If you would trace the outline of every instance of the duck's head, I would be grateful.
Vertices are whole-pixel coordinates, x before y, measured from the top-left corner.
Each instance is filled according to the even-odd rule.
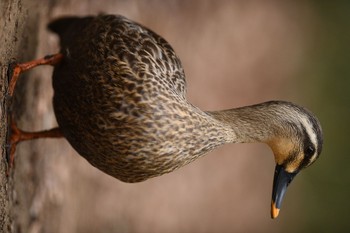
[[[282,104],[282,108],[283,114],[279,116],[282,123],[280,125],[281,129],[276,131],[278,131],[277,136],[271,139],[266,143],[270,146],[274,153],[276,164],[274,176],[272,198],[271,217],[275,219],[278,215],[284,195],[288,186],[295,176],[303,169],[315,162],[321,153],[323,141],[323,136],[320,124],[316,117],[309,111],[299,106],[289,103],[283,103],[279,102],[279,108]]]

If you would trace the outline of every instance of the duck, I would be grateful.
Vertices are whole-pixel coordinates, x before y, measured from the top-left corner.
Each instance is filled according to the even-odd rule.
[[[103,14],[95,16],[78,17],[72,16],[59,18],[48,24],[48,28],[59,36],[61,49],[59,53],[25,63],[16,63],[10,67],[9,97],[13,95],[17,79],[21,73],[40,65],[54,65],[52,81],[54,91],[53,105],[58,127],[38,132],[27,132],[18,128],[16,122],[12,119],[10,125],[10,156],[9,167],[12,167],[16,146],[20,142],[40,138],[66,138],[72,147],[93,166],[116,179],[130,183],[139,182],[171,172],[190,163],[225,143],[248,143],[261,142],[267,144],[272,150],[276,163],[272,190],[271,217],[277,218],[287,188],[295,176],[302,170],[315,162],[322,151],[323,137],[322,129],[319,121],[313,113],[303,107],[288,101],[270,101],[252,105],[217,111],[203,111],[189,102],[186,97],[186,83],[185,74],[179,58],[166,40],[148,28],[121,15],[112,15]]]

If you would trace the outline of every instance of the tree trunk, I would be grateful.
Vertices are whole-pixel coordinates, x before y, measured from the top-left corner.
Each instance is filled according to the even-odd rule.
[[[0,53],[1,77],[0,81],[1,113],[1,127],[0,136],[1,144],[0,177],[0,232],[30,232],[28,227],[34,219],[30,215],[30,204],[36,191],[35,178],[31,173],[33,169],[29,167],[35,162],[29,160],[30,151],[21,151],[22,158],[16,159],[16,174],[12,170],[9,176],[6,176],[7,166],[6,153],[9,111],[13,111],[15,116],[22,114],[26,107],[27,101],[21,94],[17,95],[10,99],[6,94],[7,90],[8,78],[7,73],[9,63],[16,61],[26,61],[35,57],[37,45],[37,37],[40,11],[44,9],[37,4],[29,0],[4,0],[0,2],[0,13],[1,17],[0,26],[1,30],[0,33]],[[21,91],[25,85],[25,80],[20,80],[16,89]],[[21,119],[26,120],[25,116]]]

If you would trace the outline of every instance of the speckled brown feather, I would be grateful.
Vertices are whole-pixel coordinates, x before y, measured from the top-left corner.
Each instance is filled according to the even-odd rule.
[[[267,119],[281,113],[271,107],[279,104],[264,104],[242,109],[216,112],[204,112],[189,103],[185,96],[186,88],[185,75],[179,59],[169,44],[154,32],[122,16],[101,15],[96,17],[76,18],[75,17],[59,19],[48,25],[52,30],[59,34],[64,57],[61,63],[55,67],[53,78],[54,96],[53,100],[55,113],[61,131],[73,147],[94,166],[112,176],[126,182],[137,182],[172,171],[194,160],[200,156],[222,144],[230,142],[263,141],[268,143],[269,139],[279,136],[291,137],[299,133],[290,133],[293,129],[282,130],[284,121],[276,117],[271,120]],[[298,114],[295,105],[279,102],[293,113]],[[266,125],[264,121],[271,122]],[[246,110],[251,111],[242,114]]]
[[[217,129],[218,125],[205,113],[188,103],[185,97],[186,90],[184,73],[180,61],[169,44],[159,36],[151,31],[121,16],[101,16],[93,18],[72,19],[72,24],[66,29],[69,31],[58,32],[62,39],[62,51],[64,58],[60,65],[56,66],[53,77],[53,85],[55,92],[53,103],[57,120],[63,133],[73,147],[94,166],[119,179],[128,182],[135,182],[140,181],[169,172],[192,161],[202,154],[225,142],[225,137]],[[54,30],[59,20],[49,26]]]

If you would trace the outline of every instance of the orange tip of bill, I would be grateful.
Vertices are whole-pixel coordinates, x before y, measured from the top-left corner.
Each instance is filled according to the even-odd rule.
[[[275,203],[272,201],[271,206],[271,218],[273,219],[277,218],[277,217],[279,214],[280,209],[276,207]]]

